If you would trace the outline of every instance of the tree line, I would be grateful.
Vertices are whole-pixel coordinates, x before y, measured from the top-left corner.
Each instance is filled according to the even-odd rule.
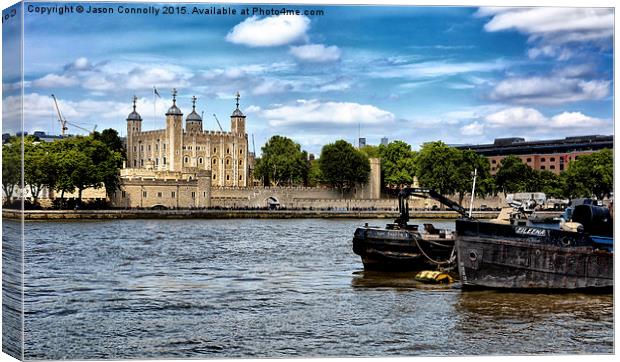
[[[3,147],[2,158],[3,174],[2,185],[8,204],[21,183],[22,167],[21,159],[23,153],[23,182],[30,194],[33,204],[37,204],[42,190],[46,188],[60,194],[61,204],[64,200],[65,193],[78,192],[78,203],[81,203],[83,189],[92,188],[99,188],[104,187],[108,196],[112,195],[120,186],[120,169],[126,153],[116,130],[107,129],[100,132],[94,132],[88,136],[78,136],[61,139],[54,142],[40,142],[35,136],[26,136],[23,140],[19,137],[13,137]]]
[[[547,196],[559,198],[597,197],[603,198],[613,193],[613,153],[608,149],[581,156],[568,164],[567,170],[558,175],[546,170],[534,170],[518,157],[511,155],[501,161],[495,175],[491,175],[489,160],[471,150],[463,150],[448,146],[441,141],[424,143],[419,151],[413,151],[410,145],[402,141],[394,141],[386,145],[365,146],[358,150],[346,141],[340,140],[324,146],[318,159],[308,161],[308,153],[292,140],[281,136],[273,136],[262,148],[262,156],[256,162],[254,176],[268,186],[291,185],[317,186],[322,185],[334,187],[343,191],[350,191],[356,184],[366,182],[370,168],[368,158],[381,158],[381,176],[383,192],[394,193],[401,188],[413,184],[415,177],[421,187],[431,188],[445,195],[457,195],[460,203],[472,191],[473,174],[476,169],[476,194],[481,197],[520,192],[544,192]]]

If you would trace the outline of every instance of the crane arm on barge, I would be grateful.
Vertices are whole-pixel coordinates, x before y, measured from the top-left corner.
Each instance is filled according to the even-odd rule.
[[[410,196],[414,196],[424,198],[429,198],[429,197],[438,201],[452,210],[458,212],[463,218],[472,219],[468,215],[467,211],[460,205],[444,196],[431,189],[417,188],[404,188],[399,193],[399,216],[394,222],[400,226],[406,225],[409,220],[409,214],[408,199]]]

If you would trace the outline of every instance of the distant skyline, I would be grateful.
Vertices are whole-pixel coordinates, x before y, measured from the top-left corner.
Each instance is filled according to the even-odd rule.
[[[186,15],[117,14],[119,3],[67,3],[114,8],[114,14],[71,13],[46,15],[25,11],[24,99],[26,130],[59,134],[59,126],[50,94],[55,94],[68,121],[89,129],[115,128],[125,135],[125,118],[131,111],[133,94],[137,97],[144,130],[164,128],[164,113],[171,104],[171,88],[178,88],[178,105],[186,116],[191,110],[191,96],[198,97],[197,112],[204,112],[204,129],[218,130],[213,113],[228,131],[229,117],[235,107],[234,93],[241,92],[240,108],[246,115],[249,138],[254,134],[257,153],[271,135],[280,134],[291,138],[316,155],[323,145],[342,138],[357,145],[358,130],[368,143],[378,145],[382,137],[409,142],[416,149],[424,142],[441,140],[449,144],[491,143],[498,137],[523,137],[528,140],[560,138],[568,136],[613,133],[613,38],[614,15],[612,8],[491,8],[459,7],[286,5],[286,9],[323,10],[325,15],[275,16],[246,16],[239,13],[253,4],[186,4],[188,12],[222,6],[236,10],[237,15]],[[5,70],[3,80],[4,108],[16,100],[10,91],[19,78]],[[128,8],[159,7],[163,5],[127,3]],[[161,95],[154,111],[153,85]],[[282,9],[282,5],[259,5],[263,9]],[[56,6],[63,3],[35,3],[39,6]],[[5,124],[13,116],[4,112]],[[85,133],[70,127],[70,133]],[[4,36],[5,51],[10,46]]]

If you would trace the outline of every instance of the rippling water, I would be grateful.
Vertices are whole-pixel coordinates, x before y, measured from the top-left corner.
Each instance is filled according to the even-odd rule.
[[[411,274],[364,273],[359,256],[353,254],[351,238],[355,228],[363,223],[382,224],[383,220],[137,220],[82,222],[31,222],[26,224],[25,267],[25,357],[31,359],[150,358],[192,357],[201,358],[246,357],[409,356],[520,354],[613,353],[613,295],[560,294],[556,295],[485,292],[461,292],[457,284],[449,287],[428,287],[413,282]],[[450,222],[437,222],[439,226],[450,227]]]

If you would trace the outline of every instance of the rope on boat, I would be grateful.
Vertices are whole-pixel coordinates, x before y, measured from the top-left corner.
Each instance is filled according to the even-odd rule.
[[[456,246],[453,246],[451,254],[449,259],[444,261],[439,261],[435,260],[428,255],[423,249],[420,244],[417,238],[414,238],[415,241],[418,248],[423,255],[431,262],[439,266],[452,264],[455,260],[455,252]]]

